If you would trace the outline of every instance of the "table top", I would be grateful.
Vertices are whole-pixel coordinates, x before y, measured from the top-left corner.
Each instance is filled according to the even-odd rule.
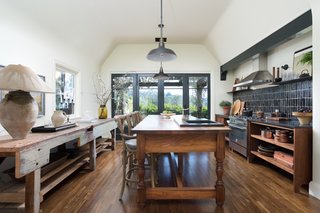
[[[206,132],[219,131],[223,132],[227,132],[230,131],[230,127],[221,126],[217,127],[213,126],[199,126],[185,127],[181,127],[177,124],[180,122],[181,124],[182,115],[177,115],[173,116],[169,119],[165,119],[161,117],[163,116],[157,115],[149,115],[141,121],[132,131],[136,133],[147,133],[149,132],[163,134],[176,134],[188,132],[189,134],[190,132],[202,134]]]
[[[101,125],[115,120],[113,119],[99,119],[94,122],[86,123],[80,123],[75,127],[55,132],[41,133],[32,133],[30,132],[25,139],[12,139],[11,135],[0,136],[0,152],[15,152],[23,149],[27,149],[31,147],[44,141],[59,137],[63,135],[67,135],[73,133],[84,131],[93,127]]]

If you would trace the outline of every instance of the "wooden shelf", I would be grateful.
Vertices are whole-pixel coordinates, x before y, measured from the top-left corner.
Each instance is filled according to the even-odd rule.
[[[293,169],[288,167],[283,164],[282,164],[277,161],[272,157],[270,157],[263,155],[256,151],[251,151],[252,154],[272,164],[282,169],[291,174],[294,174],[294,170]]]
[[[284,81],[278,82],[274,82],[274,84],[282,85],[283,84],[288,84],[297,82],[308,81],[308,80],[310,81],[312,80],[312,76],[308,77],[307,77],[295,79]]]
[[[285,143],[275,142],[275,140],[274,139],[270,139],[263,137],[260,135],[251,134],[251,137],[255,138],[262,141],[272,144],[273,144],[280,147],[293,151],[294,151],[294,144],[290,143]]]
[[[88,163],[89,158],[85,158],[88,153],[80,153],[76,158],[68,159],[62,162],[58,160],[44,167],[44,170],[52,168],[51,170],[41,177],[41,201],[44,195],[63,180],[75,171],[84,165]],[[24,203],[25,189],[25,185],[23,181],[14,180],[7,185],[1,187],[0,200],[1,203]],[[57,163],[61,164],[54,167],[51,166]]]
[[[84,159],[74,164],[72,164],[68,167],[65,167],[49,179],[43,183],[42,182],[40,193],[41,191],[41,196],[43,196],[48,192],[62,181],[72,174],[75,171],[84,165],[88,163],[88,161]]]
[[[248,130],[249,130],[248,135],[249,145],[248,160],[251,164],[256,157],[270,163],[279,168],[293,175],[293,188],[295,192],[299,192],[302,185],[308,185],[312,178],[312,128],[308,127],[303,128],[301,127],[283,128],[280,123],[279,125],[266,123],[261,122],[249,121]],[[294,168],[290,168],[289,166],[278,161],[272,157],[270,157],[263,155],[257,151],[259,146],[262,142],[273,144],[279,150],[286,152],[286,150],[292,155],[294,164]],[[259,134],[263,128],[271,128],[269,127],[277,129],[285,129],[289,130],[292,134],[293,143],[281,143],[277,142],[273,139],[264,138]]]
[[[70,159],[66,160],[66,161],[54,169],[47,173],[41,177],[41,183],[42,183],[49,179],[53,176],[64,170],[68,167],[73,164],[77,161],[79,161],[79,159],[83,159],[85,157],[83,156],[89,155],[86,153],[80,153],[77,157]]]
[[[252,89],[248,89],[250,88],[246,89],[242,89],[233,91],[226,92],[230,94],[231,94],[239,92],[248,91],[252,91]]]

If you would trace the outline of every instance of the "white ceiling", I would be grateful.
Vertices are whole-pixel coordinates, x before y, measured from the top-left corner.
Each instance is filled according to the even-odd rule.
[[[160,37],[160,32],[158,26],[160,22],[160,0],[44,0],[29,0],[25,1],[17,0],[4,0],[0,4],[6,4],[32,19],[43,28],[69,45],[87,53],[94,57],[102,63],[107,56],[117,44],[124,43],[150,43],[154,42],[154,37]],[[231,0],[163,0],[164,37],[168,37],[167,43],[201,43],[205,38],[228,5]]]

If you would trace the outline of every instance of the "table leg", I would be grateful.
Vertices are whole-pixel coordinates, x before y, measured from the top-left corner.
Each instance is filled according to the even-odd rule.
[[[183,177],[183,157],[184,153],[178,153],[178,173],[180,176],[182,180]]]
[[[140,206],[144,206],[145,205],[146,197],[146,190],[144,180],[145,170],[144,166],[145,156],[145,138],[143,134],[138,134],[137,137],[137,153],[136,157],[138,162],[138,168],[139,166],[138,173],[138,184],[137,188],[138,194],[138,203]]]
[[[221,207],[222,206],[223,206],[225,198],[225,191],[224,184],[222,178],[224,170],[223,169],[223,163],[225,156],[225,134],[223,133],[218,133],[217,140],[217,146],[215,154],[216,160],[216,169],[217,179],[215,189],[216,187],[216,204]]]
[[[89,167],[91,170],[95,170],[96,166],[96,139],[92,140],[90,143],[89,141],[90,146],[89,151],[89,155],[90,159],[89,163]]]
[[[38,169],[26,175],[25,192],[25,212],[28,213],[38,213],[40,210],[40,179],[41,169]]]

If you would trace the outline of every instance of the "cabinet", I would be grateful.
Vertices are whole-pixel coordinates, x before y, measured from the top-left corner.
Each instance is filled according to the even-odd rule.
[[[248,136],[249,143],[248,162],[253,163],[255,158],[259,158],[293,175],[293,187],[295,192],[299,192],[301,185],[307,184],[311,181],[312,171],[312,127],[308,125],[309,126],[299,126],[299,123],[294,121],[287,121],[283,122],[279,121],[272,121],[268,122],[260,121],[249,121],[249,138]],[[285,164],[278,161],[272,156],[268,156],[261,154],[258,150],[258,145],[273,145],[277,151],[280,151],[289,155],[293,157],[293,166],[291,167]],[[276,142],[275,138],[269,139],[261,136],[261,130],[267,128],[274,130],[286,130],[290,132],[291,138],[290,143],[286,143]]]
[[[216,114],[215,115],[215,121],[218,122],[222,123],[226,126],[228,126],[228,125],[227,121],[229,120],[229,116],[228,115]],[[225,139],[225,140],[229,142],[229,133],[227,133]]]

